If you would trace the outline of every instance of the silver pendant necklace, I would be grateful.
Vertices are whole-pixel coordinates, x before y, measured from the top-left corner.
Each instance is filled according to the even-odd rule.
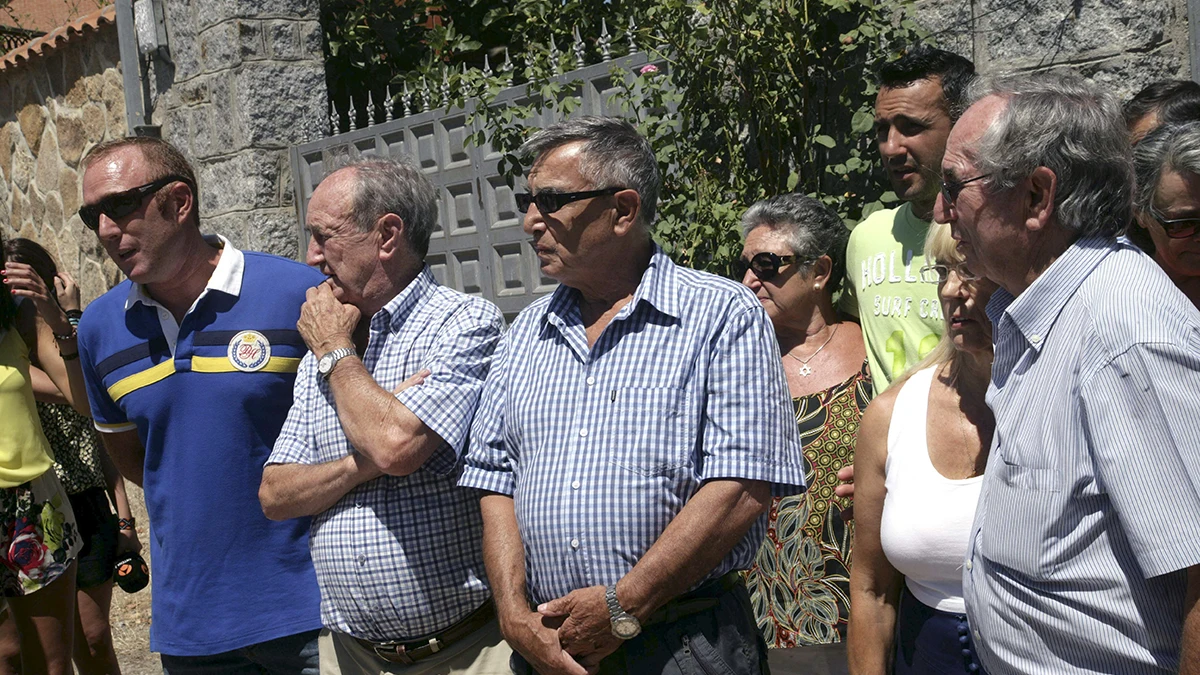
[[[787,355],[802,364],[798,372],[801,376],[808,377],[814,370],[807,364],[828,345],[835,335],[840,324],[835,324],[830,335],[823,344],[819,347],[808,357],[803,359],[794,355],[789,351]]]

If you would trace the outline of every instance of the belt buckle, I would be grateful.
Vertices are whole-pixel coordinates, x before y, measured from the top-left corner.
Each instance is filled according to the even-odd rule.
[[[422,655],[415,658],[409,654],[405,644],[398,642],[387,642],[374,645],[373,649],[377,656],[389,662],[412,666],[419,659],[427,655]],[[428,647],[430,656],[445,648],[445,644],[435,637],[428,640],[428,645],[421,645],[415,648],[414,652]]]

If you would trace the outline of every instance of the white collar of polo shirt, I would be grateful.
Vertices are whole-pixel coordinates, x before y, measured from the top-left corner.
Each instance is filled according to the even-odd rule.
[[[211,291],[219,291],[236,297],[240,297],[244,268],[244,256],[242,252],[231,245],[228,239],[217,233],[216,235],[204,235],[205,242],[222,250],[217,265],[204,289],[192,304],[185,315],[195,310],[201,300]],[[125,308],[127,312],[138,303],[155,308],[164,337],[168,345],[173,358],[179,331],[179,324],[167,309],[149,296],[140,284],[133,282],[125,303]]]

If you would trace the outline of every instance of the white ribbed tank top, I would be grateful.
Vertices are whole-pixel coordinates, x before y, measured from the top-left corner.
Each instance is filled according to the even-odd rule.
[[[939,473],[930,460],[927,435],[928,400],[933,377],[938,368],[934,366],[915,373],[903,385],[896,398],[889,426],[885,484],[886,490],[881,522],[881,543],[888,561],[905,577],[908,588],[919,601],[938,610],[958,614],[964,614],[962,571],[972,524],[982,485],[983,476],[960,480],[948,479]]]

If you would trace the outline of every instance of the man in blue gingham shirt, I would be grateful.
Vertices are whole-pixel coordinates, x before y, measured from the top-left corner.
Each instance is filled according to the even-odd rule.
[[[976,82],[973,104],[952,131],[942,167],[947,185],[936,216],[949,221],[970,269],[1000,284],[986,309],[994,325],[995,357],[987,400],[995,415],[995,431],[964,566],[964,596],[975,645],[985,670],[992,675],[1166,674],[1200,672],[1200,474],[1200,314],[1150,258],[1117,236],[1130,220],[1132,174],[1124,126],[1114,100],[1079,80],[1041,76]]]
[[[411,666],[483,673],[507,673],[509,649],[503,644],[491,605],[480,548],[481,518],[477,495],[456,485],[471,419],[501,331],[502,317],[491,303],[439,286],[423,261],[436,214],[433,186],[415,167],[379,159],[353,165],[330,175],[314,191],[307,213],[311,236],[307,260],[331,277],[309,293],[297,326],[310,349],[299,368],[292,407],[264,471],[260,499],[272,519],[312,514],[310,547],[322,598],[321,673],[380,673]]]
[[[766,656],[737,570],[749,567],[765,533],[764,512],[771,496],[803,491],[801,447],[772,329],[760,303],[738,283],[676,266],[648,237],[658,187],[654,152],[628,123],[610,118],[581,118],[540,131],[525,146],[536,159],[529,174],[530,195],[517,195],[544,274],[562,282],[558,289],[522,312],[500,346],[472,431],[471,448],[460,484],[484,490],[485,552],[503,632],[516,652],[515,672],[577,673],[600,664],[601,672],[659,673],[715,668],[740,674],[761,672]]]

